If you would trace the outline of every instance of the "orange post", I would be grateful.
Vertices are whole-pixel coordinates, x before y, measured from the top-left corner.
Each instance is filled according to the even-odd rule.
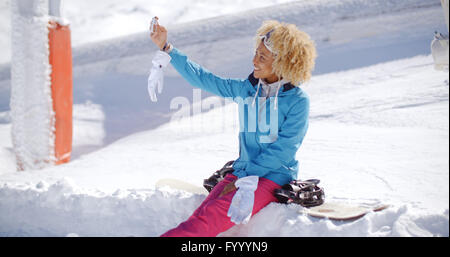
[[[73,95],[72,90],[73,86],[72,77],[72,56],[70,30],[69,26],[63,26],[51,20],[49,28],[49,61],[52,69],[51,78],[52,97],[53,103],[53,109],[55,113],[55,140],[54,144],[55,150],[56,164],[61,164],[70,161],[72,146],[72,115]]]

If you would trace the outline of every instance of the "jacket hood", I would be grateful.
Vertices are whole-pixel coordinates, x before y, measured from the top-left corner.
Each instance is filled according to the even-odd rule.
[[[259,79],[255,78],[253,74],[255,74],[252,72],[248,77],[249,82],[251,83],[253,87],[256,87],[258,85]],[[293,89],[297,87],[295,86],[289,82],[284,84],[283,83],[283,88],[282,93],[284,93]],[[279,94],[282,95],[284,94]]]
[[[278,85],[275,95],[274,108],[276,111],[278,107],[278,96],[288,95],[291,94],[296,94],[294,93],[299,91],[297,90],[291,90],[295,88],[295,86],[288,82],[289,83],[280,84],[284,82],[282,79],[281,81],[275,82],[272,84],[279,83],[279,87]],[[249,75],[248,79],[254,89],[256,86],[256,92],[253,99],[252,104],[252,106],[254,106],[256,101],[261,84],[262,79],[258,79],[254,77],[253,72]],[[282,85],[283,89],[281,93],[280,94],[280,89]]]

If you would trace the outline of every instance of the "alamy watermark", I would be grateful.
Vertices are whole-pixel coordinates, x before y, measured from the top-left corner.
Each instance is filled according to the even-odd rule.
[[[233,131],[244,132],[257,132],[260,143],[270,143],[275,141],[278,136],[278,110],[274,108],[274,97],[267,98],[265,97],[258,97],[253,105],[254,97],[249,96],[245,98],[239,97],[229,97],[225,98],[213,97],[202,99],[201,94],[201,89],[193,88],[192,104],[188,97],[176,97],[171,100],[170,105],[170,109],[173,113],[170,122],[170,127],[174,132],[193,133],[197,132],[206,133],[221,133]],[[210,112],[208,111],[215,108],[215,111]]]

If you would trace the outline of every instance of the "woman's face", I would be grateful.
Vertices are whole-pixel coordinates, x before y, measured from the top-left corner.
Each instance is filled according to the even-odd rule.
[[[264,79],[267,83],[271,83],[275,82],[279,80],[278,78],[272,70],[272,64],[274,60],[274,58],[272,54],[265,46],[261,41],[258,47],[255,52],[255,55],[253,59],[254,71],[254,76],[255,78]]]

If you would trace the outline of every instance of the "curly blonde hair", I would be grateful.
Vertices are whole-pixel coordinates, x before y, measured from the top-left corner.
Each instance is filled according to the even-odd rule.
[[[255,39],[256,43],[255,50],[262,41],[261,37],[271,31],[269,41],[270,44],[275,53],[272,68],[276,75],[285,79],[295,85],[308,81],[311,77],[311,73],[314,68],[317,55],[314,42],[308,34],[298,29],[296,25],[292,24],[283,23],[273,20],[263,21],[262,26],[257,30]]]

